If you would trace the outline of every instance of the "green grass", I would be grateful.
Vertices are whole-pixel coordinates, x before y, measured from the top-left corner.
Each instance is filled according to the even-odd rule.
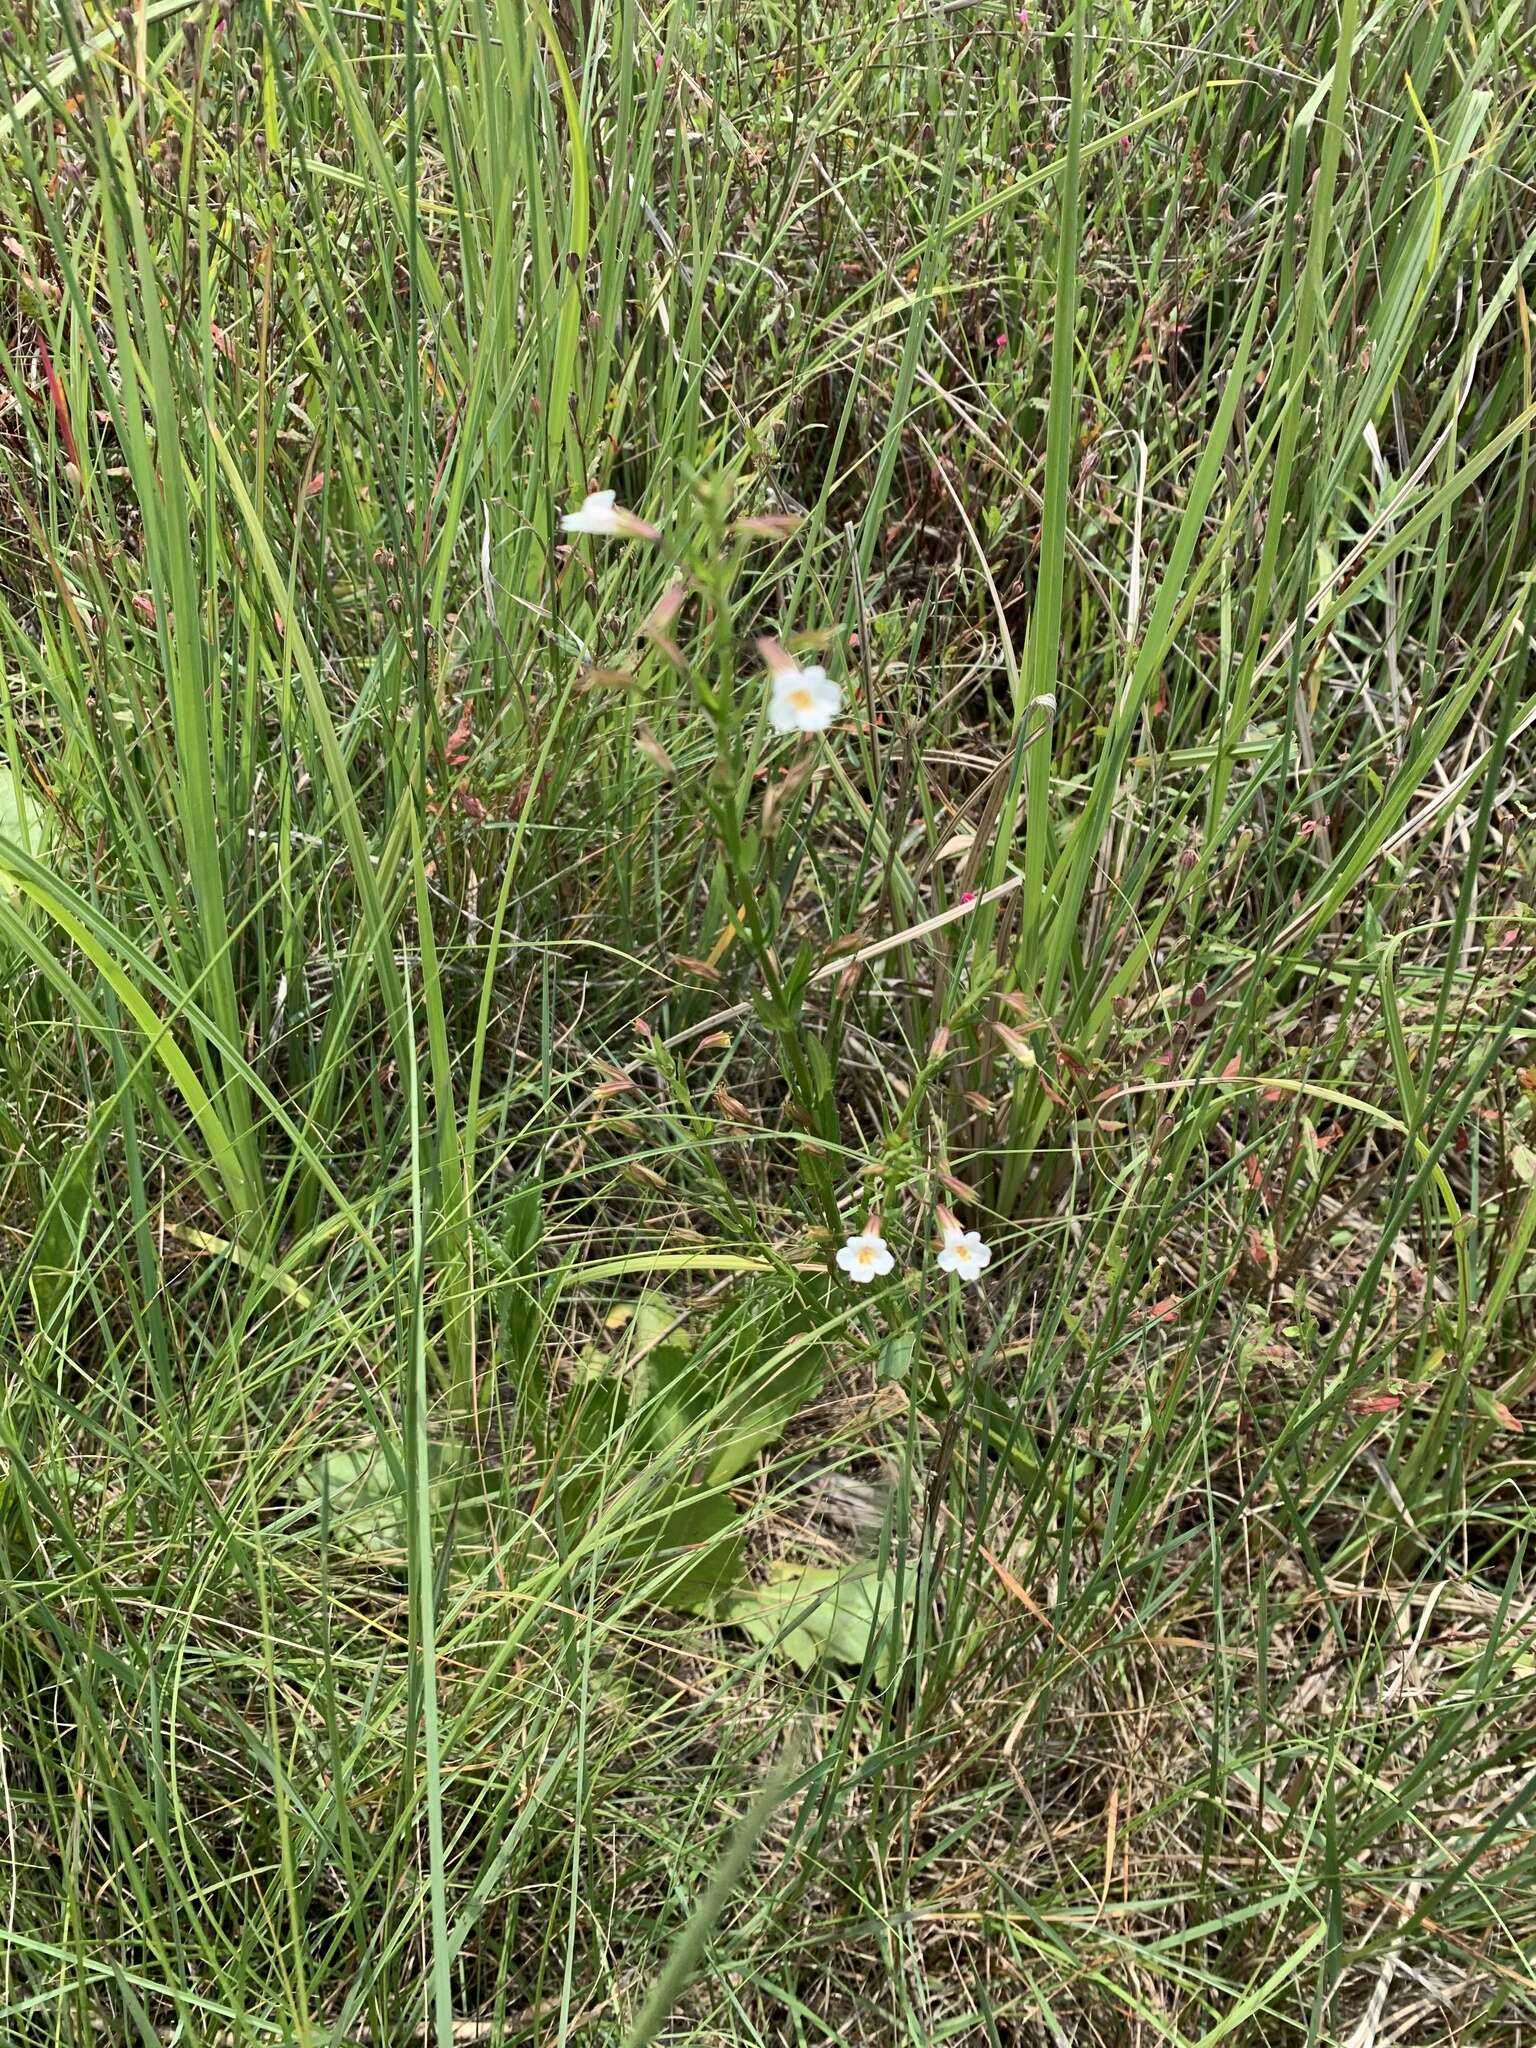
[[[0,5],[0,1959],[0,2034],[32,2044],[934,2044],[1518,2042],[1536,2021],[1535,936],[1531,818],[1536,34],[1519,6],[1016,7],[449,0]],[[826,663],[844,714],[815,740],[771,733],[760,635]],[[560,514],[606,485],[664,538],[562,540]],[[832,1260],[875,1209],[899,1265],[864,1292]],[[940,1204],[994,1248],[977,1286],[938,1270]]]

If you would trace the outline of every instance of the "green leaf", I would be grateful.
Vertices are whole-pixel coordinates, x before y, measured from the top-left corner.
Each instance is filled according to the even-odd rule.
[[[717,1484],[735,1477],[782,1434],[789,1423],[818,1392],[825,1378],[825,1352],[819,1343],[804,1343],[797,1347],[787,1346],[743,1384],[729,1408],[723,1440],[709,1467],[708,1478]]]
[[[49,813],[40,800],[36,798],[4,758],[0,755],[0,837],[15,841],[35,851],[42,851],[50,835],[48,831]]]
[[[46,855],[51,839],[51,814],[4,755],[0,753],[0,841],[11,841],[40,859]],[[0,886],[19,910],[24,905],[22,891],[0,870]]]
[[[879,1382],[903,1381],[908,1378],[917,1349],[917,1336],[915,1331],[908,1329],[894,1332],[887,1338],[881,1349],[878,1372]]]
[[[355,1446],[329,1453],[310,1466],[296,1482],[300,1497],[319,1503],[328,1498],[331,1538],[347,1546],[406,1559],[410,1509],[403,1461],[387,1452],[376,1438]],[[451,1514],[456,1534],[470,1527],[486,1528],[486,1503],[477,1477],[467,1491],[463,1448],[451,1442],[428,1441],[427,1466],[434,1541],[441,1541]]]
[[[871,1656],[874,1676],[882,1685],[890,1680],[906,1631],[895,1626],[898,1617],[894,1571],[871,1564],[835,1568],[777,1560],[766,1578],[730,1601],[722,1618],[745,1631],[765,1647],[808,1672],[822,1659],[849,1666],[863,1666]],[[911,1611],[911,1578],[908,1574],[901,1606],[903,1623]]]
[[[660,1596],[669,1607],[697,1613],[716,1613],[723,1598],[741,1581],[744,1569],[744,1520],[727,1493],[691,1491],[666,1514],[653,1541],[657,1561],[666,1563],[669,1575]]]
[[[813,1033],[806,1033],[801,1040],[801,1048],[815,1088],[818,1108],[833,1095],[833,1074],[831,1064],[823,1044]]]
[[[743,1578],[745,1521],[725,1489],[771,1443],[824,1384],[826,1364],[817,1303],[774,1284],[719,1321],[698,1347],[674,1300],[656,1289],[609,1317],[609,1329],[622,1331],[611,1350],[595,1344],[584,1355],[567,1422],[578,1460],[556,1481],[566,1525],[579,1526],[596,1513],[605,1488],[642,1469],[652,1490],[644,1524],[621,1538],[611,1556],[620,1565],[644,1561],[661,1565],[652,1596],[671,1607],[714,1615]]]
[[[712,1405],[706,1383],[689,1361],[694,1342],[673,1301],[659,1290],[647,1290],[640,1298],[631,1317],[629,1356],[633,1366],[633,1400],[642,1414],[653,1446],[662,1451],[681,1440],[706,1418]]]
[[[767,990],[759,988],[750,991],[749,997],[752,1007],[759,1018],[770,1031],[778,1033],[792,1029],[792,1020],[787,1011]]]
[[[633,1400],[652,1447],[660,1453],[692,1438],[709,1458],[706,1479],[719,1486],[737,1475],[774,1441],[821,1387],[826,1371],[824,1346],[810,1338],[818,1320],[813,1308],[787,1300],[776,1290],[765,1304],[769,1313],[750,1317],[731,1331],[712,1342],[704,1359],[696,1357],[692,1335],[679,1321],[676,1305],[663,1293],[648,1290],[636,1306],[630,1324],[630,1356],[635,1365]]]
[[[390,1461],[376,1441],[360,1447],[332,1452],[321,1458],[300,1477],[297,1488],[302,1497],[319,1502],[329,1499],[330,1529],[340,1540],[368,1550],[405,1554],[407,1546],[407,1509],[401,1468]]]
[[[801,1000],[811,980],[814,969],[814,958],[809,944],[803,940],[783,980],[785,1002],[793,1018],[798,1016]]]
[[[40,1323],[47,1324],[71,1295],[78,1273],[80,1244],[91,1201],[93,1148],[84,1148],[45,1181],[41,1223],[35,1237],[30,1282]]]

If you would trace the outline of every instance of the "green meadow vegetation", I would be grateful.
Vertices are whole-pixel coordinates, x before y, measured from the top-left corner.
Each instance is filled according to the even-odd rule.
[[[19,2048],[597,2047],[1190,2048],[1520,2043],[1536,2023],[1536,921],[1532,282],[1536,279],[1536,18],[1516,0],[1059,0],[126,0],[0,0],[0,2039]]]

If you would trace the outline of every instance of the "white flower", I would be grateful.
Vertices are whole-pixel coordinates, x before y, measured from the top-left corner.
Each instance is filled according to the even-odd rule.
[[[894,1256],[878,1230],[868,1229],[863,1233],[850,1236],[836,1254],[836,1262],[852,1281],[861,1285],[888,1274],[894,1269]]]
[[[991,1260],[991,1250],[974,1230],[967,1232],[957,1226],[945,1226],[942,1247],[938,1255],[938,1263],[941,1270],[955,1274],[963,1281],[975,1281]]]
[[[840,712],[843,697],[839,686],[829,679],[823,666],[814,665],[803,668],[796,666],[780,669],[773,674],[768,713],[769,724],[779,733],[815,733],[825,730]]]
[[[568,535],[585,534],[650,539],[659,538],[659,531],[616,503],[616,492],[612,489],[589,493],[578,510],[561,516],[561,533]]]

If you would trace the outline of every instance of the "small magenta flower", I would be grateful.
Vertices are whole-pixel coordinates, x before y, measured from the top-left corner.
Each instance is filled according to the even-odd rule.
[[[938,1254],[938,1264],[941,1270],[955,1275],[964,1282],[976,1281],[991,1260],[992,1252],[976,1231],[965,1231],[952,1213],[942,1206],[936,1211],[941,1235],[941,1247]]]
[[[616,492],[612,489],[589,493],[576,511],[563,515],[560,524],[564,535],[590,535],[655,540],[660,538],[659,530],[616,503]]]
[[[880,1232],[880,1217],[872,1213],[868,1219],[863,1232],[850,1236],[836,1254],[836,1263],[855,1284],[866,1285],[878,1277],[884,1277],[894,1269],[894,1256]]]

